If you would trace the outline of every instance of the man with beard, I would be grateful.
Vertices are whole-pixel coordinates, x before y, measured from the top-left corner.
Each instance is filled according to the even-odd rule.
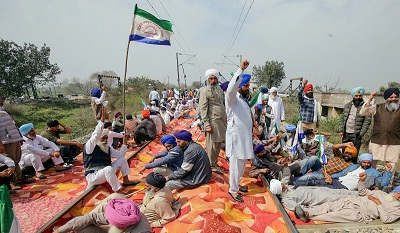
[[[371,122],[371,116],[361,116],[359,112],[360,112],[362,105],[364,104],[363,97],[365,90],[363,87],[356,87],[351,91],[351,95],[353,98],[353,100],[345,105],[341,119],[339,129],[339,135],[342,139],[342,142],[352,142],[359,152],[362,138],[367,131]]]
[[[323,166],[318,156],[307,157],[302,160],[295,162],[301,166],[300,174],[302,174],[301,176],[293,178],[292,182],[299,180],[306,180],[321,179],[325,178],[327,183],[332,183],[332,177],[331,175],[339,172],[350,166],[352,164],[352,159],[357,156],[357,150],[351,142],[346,143],[342,143],[333,145],[333,151],[334,157],[329,160],[325,166]],[[340,149],[345,147],[344,153],[341,152]],[[310,169],[313,172],[308,173]]]
[[[206,152],[202,146],[192,140],[192,134],[186,130],[182,130],[175,133],[174,135],[177,141],[177,143],[183,150],[184,156],[182,164],[180,168],[166,177],[167,181],[166,185],[171,189],[190,189],[195,188],[207,183],[211,179],[212,172],[209,160]]]
[[[271,87],[270,92],[269,100],[268,103],[272,108],[274,116],[272,126],[273,126],[275,122],[279,131],[280,129],[280,123],[284,121],[285,119],[285,112],[283,103],[282,99],[278,96],[277,88],[275,87]]]
[[[247,192],[247,188],[239,185],[241,179],[244,173],[247,159],[253,159],[254,155],[253,149],[252,138],[253,119],[249,104],[247,100],[249,93],[249,83],[251,76],[248,74],[242,74],[245,69],[249,66],[249,61],[245,60],[241,62],[240,67],[235,73],[229,83],[225,97],[225,103],[227,115],[226,148],[226,154],[229,159],[229,181],[230,187],[228,192],[235,201],[240,202],[244,202],[244,201],[238,191]]]
[[[219,76],[219,72],[214,69],[210,69],[205,72],[205,77],[208,82],[208,86],[204,87],[200,95],[199,106],[200,104],[200,112],[203,125],[205,129],[206,139],[206,148],[207,152],[210,162],[213,173],[214,172],[221,174],[223,173],[223,169],[218,166],[218,157],[221,149],[222,143],[225,139],[226,128],[227,124],[227,120],[225,108],[224,103],[224,94],[221,88],[218,84]]]
[[[295,216],[305,222],[309,221],[309,219],[316,220],[334,222],[362,222],[366,223],[379,218],[384,223],[392,223],[397,221],[400,217],[400,186],[397,186],[392,192],[388,194],[380,190],[370,190],[366,189],[364,182],[367,176],[365,173],[361,173],[358,184],[358,196],[353,197],[341,198],[332,202],[326,202],[320,205],[304,209],[299,205],[295,207]]]
[[[21,159],[19,162],[22,171],[25,167],[32,166],[36,173],[36,177],[40,179],[46,179],[47,177],[41,173],[45,168],[42,164],[51,158],[55,166],[55,170],[58,172],[64,171],[70,169],[70,167],[64,167],[63,165],[64,163],[63,158],[60,157],[60,149],[57,145],[43,137],[39,135],[36,135],[36,132],[32,123],[28,123],[23,125],[19,128],[21,135],[23,135],[24,142],[21,147],[22,153]]]
[[[300,111],[302,118],[302,126],[304,130],[311,129],[317,129],[319,125],[318,124],[319,119],[318,112],[318,104],[317,100],[313,97],[313,88],[312,84],[307,84],[309,80],[304,80],[303,83],[303,87],[305,88],[299,88],[298,97],[299,102],[300,106]],[[304,95],[303,97],[303,93],[304,91]]]
[[[157,134],[157,128],[155,122],[151,119],[150,118],[150,112],[147,108],[142,111],[142,121],[139,123],[134,132],[134,137],[135,143],[139,146],[141,146],[143,141],[148,141],[153,140],[156,138]]]
[[[371,140],[369,144],[369,150],[374,156],[374,160],[371,166],[376,167],[377,161],[384,161],[387,163],[391,163],[393,174],[396,170],[396,165],[398,161],[400,152],[400,126],[399,95],[399,88],[389,88],[384,93],[385,103],[371,105],[371,102],[377,94],[376,92],[371,93],[369,98],[360,111],[360,115],[365,116],[374,116],[374,124],[373,126]],[[392,178],[391,184],[393,181],[393,176]]]
[[[146,190],[140,210],[146,217],[149,222],[151,227],[162,227],[169,222],[173,221],[178,215],[181,205],[179,201],[174,200],[173,194],[169,188],[165,186],[166,180],[164,176],[158,173],[151,172],[146,177],[145,189]]]
[[[348,167],[342,171],[338,173],[332,174],[330,180],[320,179],[308,181],[297,181],[294,186],[323,186],[331,188],[344,188],[350,190],[356,190],[359,179],[359,173],[365,172],[367,176],[367,180],[365,183],[366,188],[375,187],[380,189],[384,186],[388,186],[392,175],[391,166],[388,162],[385,166],[385,170],[383,175],[377,170],[371,166],[373,159],[372,154],[365,153],[359,156],[359,164],[353,164]]]
[[[123,177],[123,185],[126,186],[135,185],[139,183],[138,181],[130,181],[128,177],[130,170],[128,163],[125,157],[127,149],[126,140],[124,140],[123,146],[118,150],[116,150],[107,144],[109,130],[103,130],[106,115],[105,108],[102,106],[102,116],[90,138],[84,146],[83,155],[83,161],[87,183],[87,189],[94,185],[102,184],[108,182],[114,192],[120,191],[122,187],[116,175],[116,171],[120,170]],[[116,158],[112,163],[111,158]]]

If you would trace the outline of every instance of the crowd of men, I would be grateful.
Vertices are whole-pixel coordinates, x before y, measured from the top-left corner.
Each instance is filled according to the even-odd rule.
[[[263,176],[269,181],[271,193],[279,195],[284,206],[304,222],[310,219],[343,222],[366,222],[379,218],[385,223],[397,221],[400,216],[400,187],[392,186],[400,151],[400,129],[399,88],[389,88],[384,93],[385,103],[374,105],[375,91],[363,102],[364,88],[356,87],[351,91],[352,101],[345,105],[338,131],[343,143],[333,145],[332,155],[323,152],[326,141],[333,132],[320,132],[318,128],[320,120],[317,101],[314,97],[312,84],[305,80],[298,93],[300,108],[300,121],[297,125],[285,123],[285,109],[276,87],[260,87],[258,92],[250,93],[250,75],[243,73],[250,64],[244,60],[229,82],[221,83],[219,71],[212,69],[205,71],[206,86],[198,90],[185,91],[179,95],[174,89],[162,91],[160,96],[156,88],[150,92],[147,105],[142,112],[141,117],[126,115],[124,120],[121,112],[116,112],[112,122],[107,111],[106,87],[92,89],[91,105],[97,125],[89,140],[85,144],[61,139],[60,134],[70,134],[72,130],[60,121],[53,119],[47,122],[48,128],[38,136],[32,123],[25,124],[18,128],[13,119],[3,107],[0,111],[1,123],[0,184],[6,184],[11,195],[21,184],[35,181],[31,177],[47,179],[42,172],[52,166],[58,172],[68,170],[76,160],[78,153],[83,152],[83,162],[88,189],[94,185],[109,183],[114,193],[87,215],[75,218],[53,232],[63,232],[85,230],[85,232],[102,232],[98,225],[108,225],[116,232],[151,232],[151,227],[160,227],[176,218],[181,204],[173,198],[172,190],[192,189],[208,183],[213,173],[221,174],[228,173],[218,162],[221,149],[225,150],[229,165],[229,194],[235,202],[244,202],[248,188],[240,182],[244,176],[256,177]],[[146,177],[146,189],[142,204],[138,205],[124,197],[123,187],[140,183],[129,179],[130,169],[125,156],[129,146],[141,146],[148,141],[155,140],[159,135],[165,150],[155,156],[141,171],[153,169]],[[206,149],[196,142],[189,131],[182,129],[171,135],[165,134],[172,120],[190,117],[195,107],[197,112],[195,125],[206,135]],[[372,135],[367,153],[359,155],[362,139],[370,125],[373,121]],[[384,171],[375,170],[378,160],[384,163]],[[251,160],[250,174],[244,174],[247,160]],[[122,184],[115,173],[119,171],[122,175]],[[128,145],[128,140],[134,140],[134,144]],[[29,176],[29,169],[34,170],[33,175]]]

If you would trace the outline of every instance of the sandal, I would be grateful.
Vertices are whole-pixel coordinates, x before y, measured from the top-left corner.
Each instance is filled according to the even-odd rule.
[[[42,179],[46,179],[47,177],[46,176],[42,174],[43,175],[41,175],[36,178]]]
[[[238,194],[235,198],[235,195],[234,197],[232,193],[228,192],[233,199],[238,202],[244,202],[244,201],[240,194]]]
[[[304,222],[308,222],[309,220],[309,218],[306,213],[301,207],[300,205],[297,205],[294,210],[294,213],[296,217],[300,219],[300,220]]]
[[[247,193],[248,192],[248,188],[245,186],[239,185],[239,191],[242,192]]]

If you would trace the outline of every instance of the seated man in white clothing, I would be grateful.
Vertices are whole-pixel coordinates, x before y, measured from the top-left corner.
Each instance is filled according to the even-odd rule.
[[[36,173],[36,177],[40,179],[44,179],[47,177],[41,173],[45,168],[42,163],[50,159],[54,162],[56,171],[58,172],[63,171],[70,169],[70,167],[64,167],[64,162],[60,154],[60,148],[54,143],[39,135],[36,135],[36,132],[32,123],[28,123],[23,125],[18,129],[23,136],[24,142],[21,148],[22,153],[20,162],[19,163],[21,170],[29,166],[33,166]]]
[[[128,177],[130,171],[128,163],[125,157],[127,149],[126,140],[124,140],[124,144],[119,151],[107,145],[108,135],[108,130],[103,130],[106,114],[104,106],[102,109],[102,116],[90,138],[84,147],[83,164],[84,162],[85,174],[88,185],[87,184],[87,189],[94,185],[102,184],[108,182],[114,192],[120,191],[122,187],[116,175],[116,171],[120,170],[123,177],[123,186],[135,185],[139,183],[138,181],[130,181]],[[114,162],[111,162],[111,158],[115,158]]]

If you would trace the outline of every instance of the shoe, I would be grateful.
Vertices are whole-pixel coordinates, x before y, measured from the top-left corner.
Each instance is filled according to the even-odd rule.
[[[238,202],[244,202],[244,201],[240,194],[238,194],[235,198],[232,193],[228,192],[233,199]]]
[[[124,183],[121,185],[126,186],[132,186],[136,185],[140,183],[140,181],[131,181],[131,183]]]
[[[36,179],[32,178],[25,177],[18,181],[19,184],[28,184],[33,183],[36,181],[34,180]]]
[[[247,193],[248,192],[248,188],[245,186],[239,185],[239,190],[240,192],[244,192]]]
[[[37,176],[37,178],[42,179],[46,179],[47,177],[45,175],[41,174],[42,175]]]
[[[78,159],[77,158],[74,158],[69,162],[72,163],[78,162]]]
[[[10,183],[11,190],[21,190],[21,187],[16,183]]]
[[[223,175],[224,173],[222,171],[215,167],[212,167],[212,172],[214,172],[218,174]]]
[[[294,210],[294,213],[297,218],[304,222],[308,222],[309,220],[309,218],[306,213],[302,208],[300,205],[297,205]]]
[[[72,167],[64,167],[64,169],[56,169],[56,172],[62,172],[68,170],[72,169],[70,168]]]
[[[67,167],[71,168],[75,166],[74,165],[68,162],[69,163],[65,163],[64,162],[63,167]]]

